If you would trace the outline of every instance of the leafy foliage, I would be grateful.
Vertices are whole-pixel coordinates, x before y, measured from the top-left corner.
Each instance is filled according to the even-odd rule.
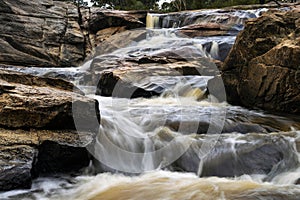
[[[242,5],[255,4],[260,2],[262,0],[173,0],[169,3],[164,3],[162,6],[162,10],[167,11],[173,11],[190,10],[208,8],[217,8],[231,6],[238,5]]]
[[[157,9],[158,7],[158,3],[157,5],[158,0],[91,0],[94,6],[105,7],[109,7],[117,9],[126,10],[142,10]]]
[[[89,4],[86,2],[83,1],[85,0],[67,0],[65,1],[73,2],[77,7],[82,6],[86,6]]]
[[[161,10],[168,12],[173,11],[190,10],[208,8],[217,8],[236,5],[244,5],[251,4],[264,3],[266,0],[171,0],[170,4],[166,2],[162,4]],[[158,10],[158,0],[91,0],[94,6],[124,10]],[[78,6],[87,5],[87,3],[82,0],[65,0],[74,2]]]

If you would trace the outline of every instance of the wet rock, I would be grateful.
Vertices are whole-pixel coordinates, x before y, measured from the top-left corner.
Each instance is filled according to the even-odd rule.
[[[212,75],[216,73],[216,66],[212,59],[205,58],[201,58],[196,61],[185,61],[181,58],[151,57],[143,57],[121,60],[117,60],[114,62],[110,62],[106,69],[103,69],[103,62],[108,62],[105,60],[101,60],[95,61],[92,67],[94,78],[94,82],[97,83],[97,90],[96,94],[104,96],[113,96],[126,98],[149,97],[159,95],[164,92],[169,85],[167,80],[166,83],[162,80],[166,80],[173,76],[205,75]],[[99,76],[101,78],[98,80],[97,80]],[[212,67],[208,66],[212,64]]]
[[[172,117],[172,115],[168,116],[164,124],[164,125],[172,130],[185,134],[190,134],[194,133],[201,134],[206,134],[210,131],[215,130],[212,134],[235,133],[239,133],[243,134],[252,133],[266,133],[279,130],[265,123],[261,122],[255,122],[255,119],[264,117],[259,116],[243,114],[238,112],[226,111],[226,118],[225,115],[225,111],[221,109],[219,111],[213,108],[209,108],[203,109],[202,113],[200,116],[201,111],[199,111],[201,108],[197,108],[200,109],[197,111],[190,111],[193,115],[198,117],[189,117],[187,113],[183,111],[180,118]],[[218,119],[221,115],[222,112],[224,112],[224,124],[220,123],[218,124],[213,122],[214,119]],[[237,119],[237,115],[241,115],[239,119]],[[282,131],[285,131],[285,129],[278,129]]]
[[[214,96],[219,102],[225,102],[226,100],[226,93],[222,77],[219,75],[209,80],[208,79],[207,88],[209,94]]]
[[[40,175],[63,172],[68,173],[73,171],[77,171],[82,168],[88,166],[90,157],[86,148],[92,142],[94,133],[84,132],[77,133],[76,131],[64,130],[38,130],[34,129],[28,130],[14,130],[0,129],[1,160],[0,169],[0,175],[1,179],[0,184],[0,190],[9,190],[19,188],[30,188],[32,178]]]
[[[96,46],[94,52],[95,55],[100,55],[113,52],[115,50],[126,47],[126,46],[133,45],[138,42],[142,40],[146,39],[146,35],[147,33],[145,29],[125,30],[126,27],[118,28],[119,27],[115,28],[113,27],[111,28],[104,29],[102,30],[97,32],[95,42]]]
[[[182,27],[179,32],[189,37],[199,37],[218,36],[225,36],[237,34],[235,33],[230,32],[230,28],[229,28],[218,23],[200,23],[198,24],[194,24]]]
[[[0,79],[7,82],[12,84],[14,83],[19,84],[32,86],[47,87],[58,88],[56,89],[65,90],[70,92],[74,92],[79,94],[83,94],[76,86],[69,82],[61,79],[46,78],[42,78],[40,77],[11,70],[0,69]]]
[[[0,149],[1,149],[0,158],[1,162],[0,167],[0,190],[7,190],[23,188],[30,188],[32,179],[31,174],[32,164],[33,164],[36,151],[33,147],[26,145],[3,146],[2,143]]]
[[[264,135],[266,134],[256,134],[236,135],[236,138],[231,135],[224,135],[216,136],[206,136],[206,140],[203,136],[196,137],[198,142],[193,143],[187,152],[182,155],[175,163],[174,167],[197,173],[201,158],[203,167],[199,171],[201,172],[201,176],[209,176],[230,177],[239,176],[245,174],[266,174],[269,181],[278,174],[292,169],[298,165],[297,157],[297,153],[293,151],[293,145],[289,141],[278,134]],[[206,142],[210,142],[211,146],[207,146]],[[256,141],[254,143],[250,141]]]
[[[231,51],[223,66],[223,72],[222,76],[227,92],[228,101],[231,103],[244,105],[250,107],[256,107],[268,110],[295,113],[300,113],[300,89],[298,86],[298,73],[300,64],[299,60],[300,52],[299,22],[300,13],[298,8],[287,12],[270,12],[257,19],[248,21],[245,30],[241,32],[237,38],[236,42]]]
[[[207,42],[209,43],[205,43],[203,46],[206,50],[206,51],[210,53],[213,59],[220,60],[222,63],[225,60],[232,47],[233,44],[225,42]]]
[[[60,173],[65,173],[76,172],[81,169],[88,166],[91,158],[87,148],[92,142],[94,137],[94,133],[82,132],[78,133],[70,131],[49,131],[45,132],[37,133],[40,137],[40,143],[38,146],[38,153],[35,164],[33,167],[33,175],[40,175]]]

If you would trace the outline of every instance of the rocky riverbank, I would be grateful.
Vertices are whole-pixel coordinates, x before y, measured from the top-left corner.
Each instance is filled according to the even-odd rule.
[[[297,7],[289,11],[269,11],[259,18],[250,20],[247,22],[244,30],[240,32],[233,47],[222,68],[223,73],[222,76],[227,92],[228,102],[242,105],[253,108],[261,108],[266,110],[283,112],[296,113],[300,113],[300,89],[299,85],[300,81],[300,37],[299,33],[300,27],[300,9]]]
[[[96,56],[91,64],[84,81],[97,86],[97,95],[133,98],[138,97],[151,97],[162,94],[168,85],[160,85],[167,76],[185,76],[204,75],[215,76],[218,68],[222,70],[222,76],[230,103],[274,111],[282,111],[290,113],[299,113],[300,103],[299,85],[300,29],[300,13],[298,8],[287,12],[270,11],[259,18],[247,21],[245,30],[240,33],[229,55],[222,64],[232,44],[226,42],[218,44],[211,41],[205,43],[200,50],[180,37],[181,42],[178,48],[172,48],[171,43],[164,45],[168,47],[161,52],[160,46],[125,52],[128,56],[108,54],[135,42],[139,42],[146,39],[148,31],[142,30],[127,31],[146,27],[146,11],[109,11],[96,8],[78,8],[72,4],[56,0],[29,1],[23,0],[10,1],[0,0],[0,20],[5,23],[0,23],[0,64],[4,66],[33,67],[64,67],[77,66],[90,57]],[[32,179],[40,175],[77,171],[89,165],[91,157],[86,147],[93,142],[99,126],[100,116],[97,100],[87,97],[74,85],[65,80],[53,78],[44,78],[2,69],[0,69],[0,190],[7,190],[30,187]],[[227,133],[216,146],[216,152],[212,152],[204,162],[203,176],[236,176],[245,173],[266,173],[271,180],[274,173],[284,172],[284,165],[297,166],[293,147],[280,133],[266,136],[269,132],[290,131],[291,126],[297,128],[297,121],[290,124],[276,122],[270,123],[270,119],[234,112],[227,119],[222,133]],[[183,127],[182,133],[192,134],[188,131],[192,123],[200,127],[193,131],[199,134],[206,133],[211,110],[203,114],[201,119],[168,118],[165,124],[167,131],[157,134],[158,146],[173,137],[171,133]],[[228,15],[221,26],[218,22],[192,25],[188,23],[174,35],[183,34],[192,37],[217,35],[228,36],[232,30],[232,21],[240,19]],[[201,136],[192,135],[190,140],[198,140],[182,157],[173,164],[170,168],[193,172],[197,172],[200,161],[197,152],[203,141]],[[231,149],[230,133],[243,133],[260,132],[249,137],[260,141],[251,147],[248,136],[237,135],[244,142],[236,146],[236,151],[222,152],[222,149]],[[207,97],[204,89],[195,87],[191,90],[198,95],[197,100]],[[241,156],[242,160],[235,160],[236,153]],[[83,126],[77,127],[75,122],[82,122]],[[291,138],[296,138],[296,133],[292,132]],[[144,80],[144,76],[156,78]],[[218,52],[213,49],[218,45]],[[114,93],[116,88],[120,93]],[[274,170],[275,165],[280,166]]]

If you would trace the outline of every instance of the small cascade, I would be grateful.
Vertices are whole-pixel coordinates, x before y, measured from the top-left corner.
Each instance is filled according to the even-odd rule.
[[[219,57],[219,45],[216,41],[212,41],[210,52],[211,57],[215,59],[219,59],[220,55]]]
[[[185,11],[167,15],[165,14],[155,14],[155,16],[159,18],[162,23],[162,28],[178,28],[194,24],[202,23],[217,23],[227,27],[231,30],[239,31],[242,30],[245,21],[250,18],[255,18],[259,16],[268,9],[248,10],[243,11],[241,10],[232,10],[226,11],[219,9],[215,9],[213,10],[209,10],[191,11],[193,12]]]
[[[159,16],[161,15],[155,14],[147,13],[146,22],[146,28],[152,29],[155,28],[160,28],[159,22],[160,18]]]

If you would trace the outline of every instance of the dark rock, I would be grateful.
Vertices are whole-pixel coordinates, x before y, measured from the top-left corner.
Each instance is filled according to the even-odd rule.
[[[159,93],[155,91],[151,90],[147,90],[133,85],[132,83],[123,81],[118,77],[116,77],[113,73],[109,72],[110,73],[104,73],[101,77],[98,84],[96,94],[104,96],[111,96],[116,97],[125,98],[150,97],[159,95],[162,91]]]
[[[100,30],[112,27],[120,27],[125,26],[129,28],[127,29],[135,29],[145,27],[145,24],[141,21],[146,18],[146,12],[142,12],[138,13],[139,12],[125,11],[117,11],[119,10],[114,11],[104,10],[100,8],[92,7],[91,9],[91,13],[89,21],[89,29],[92,33],[96,33]]]
[[[202,159],[203,168],[199,172],[201,172],[201,176],[209,176],[230,177],[239,176],[245,174],[263,174],[268,175],[266,179],[270,181],[275,176],[280,173],[290,170],[297,166],[297,155],[293,150],[293,145],[279,134],[268,135],[264,134],[256,134],[236,135],[236,138],[232,138],[232,134],[227,136],[226,134],[219,137],[211,135],[204,139],[204,136],[199,136],[197,141],[190,146],[189,150],[180,157],[174,164],[175,167],[185,171],[198,172],[200,160],[199,155]],[[211,149],[204,149],[209,147],[205,143],[209,141],[212,144]],[[212,136],[216,139],[211,140]],[[255,140],[255,143],[251,142]]]
[[[229,103],[244,105],[250,107],[256,107],[268,110],[295,113],[300,113],[300,90],[297,83],[298,82],[297,73],[300,63],[298,58],[300,57],[300,38],[297,32],[299,28],[298,20],[300,16],[299,8],[286,12],[270,12],[257,19],[248,21],[245,28],[238,36],[236,42],[224,63],[222,76],[226,89]]]
[[[85,146],[76,146],[73,144],[60,144],[56,142],[52,141],[44,141],[38,148],[38,152],[37,161],[34,167],[35,175],[47,174],[62,173],[69,173],[73,171],[77,171],[83,168],[88,166],[90,161],[90,157],[88,152]]]
[[[38,130],[34,129],[28,130],[12,130],[0,129],[1,160],[0,171],[0,175],[1,179],[0,184],[0,190],[9,190],[19,188],[30,188],[32,178],[40,175],[63,172],[67,173],[71,172],[75,172],[84,167],[88,166],[90,158],[86,147],[93,142],[94,133],[86,132],[79,132],[67,130]]]
[[[0,190],[8,190],[24,188],[31,188],[31,170],[35,155],[36,151],[34,148],[26,145],[3,146],[1,143],[1,148],[0,158],[1,162],[0,167]]]
[[[223,81],[221,76],[217,76],[213,78],[209,80],[208,79],[207,87],[209,94],[214,95],[212,96],[216,97],[219,102],[223,102],[226,101],[226,93]]]

